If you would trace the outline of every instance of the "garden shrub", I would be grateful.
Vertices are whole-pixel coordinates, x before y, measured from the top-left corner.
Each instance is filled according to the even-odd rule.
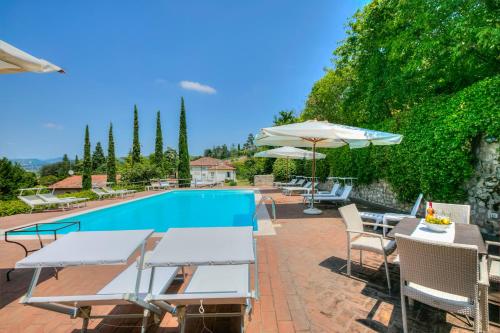
[[[7,216],[24,213],[29,213],[31,209],[30,208],[30,207],[19,200],[7,200],[1,201],[0,199],[0,217]]]
[[[274,161],[273,168],[272,173],[273,173],[275,181],[288,181],[291,176],[296,174],[295,161],[293,160],[281,159],[277,159]]]
[[[98,196],[91,190],[85,190],[77,192],[72,192],[56,195],[61,198],[68,197],[84,198],[88,198],[90,200],[97,200],[98,198]]]

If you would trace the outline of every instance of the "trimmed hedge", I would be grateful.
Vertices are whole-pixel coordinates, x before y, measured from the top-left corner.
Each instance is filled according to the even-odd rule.
[[[492,78],[485,79],[451,96],[434,98],[399,115],[382,123],[364,125],[363,127],[394,132],[404,136],[401,144],[396,146],[374,147],[352,150],[348,148],[332,149],[327,152],[331,175],[339,176],[351,175],[358,178],[358,183],[367,184],[379,179],[384,179],[388,181],[401,200],[411,201],[422,191],[428,199],[455,202],[463,201],[466,195],[464,185],[473,173],[475,144],[485,136],[500,138],[500,75]]]

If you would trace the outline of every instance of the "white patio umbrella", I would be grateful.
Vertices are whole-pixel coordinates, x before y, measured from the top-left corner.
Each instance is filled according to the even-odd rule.
[[[307,214],[320,214],[321,210],[314,208],[314,189],[315,167],[315,156],[317,147],[331,148],[335,148],[348,145],[352,148],[360,148],[369,146],[370,144],[377,145],[388,145],[399,144],[402,139],[402,135],[336,124],[329,123],[325,121],[310,120],[304,122],[266,128],[263,128],[260,133],[256,136],[255,140],[256,146],[282,146],[305,147],[312,147],[313,157],[312,170],[313,182],[311,206],[303,212]]]
[[[37,58],[1,40],[0,41],[0,74],[6,74],[24,72],[31,72],[44,73],[58,71],[56,72],[64,73],[63,69],[45,60]]]
[[[313,159],[314,155],[312,151],[298,148],[294,147],[284,146],[286,147],[281,147],[260,152],[255,154],[254,157],[273,158],[282,158],[286,159],[287,163],[287,177],[289,177],[289,159],[306,159],[310,160]],[[316,153],[315,159],[322,159],[326,158],[326,155],[321,153]]]

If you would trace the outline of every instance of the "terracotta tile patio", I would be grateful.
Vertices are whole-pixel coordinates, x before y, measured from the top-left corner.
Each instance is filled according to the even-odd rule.
[[[247,323],[247,332],[401,332],[401,327],[397,267],[390,268],[394,290],[392,296],[387,293],[380,257],[365,255],[364,267],[353,266],[354,279],[347,277],[342,268],[346,261],[346,244],[345,229],[336,209],[326,206],[323,215],[313,217],[302,215],[303,206],[298,197],[285,197],[273,190],[261,190],[277,200],[277,213],[279,226],[276,236],[263,236],[258,238],[259,277],[261,296],[255,307],[252,320]],[[77,332],[81,326],[81,319],[73,320],[66,316],[18,304],[19,299],[26,290],[32,275],[32,270],[20,270],[13,273],[11,282],[5,282],[5,272],[24,255],[22,250],[14,245],[0,241],[0,332]],[[85,269],[77,268],[65,268],[59,272],[59,282],[48,268],[42,272],[37,294],[49,294],[69,292],[87,293],[96,291],[112,278],[122,267],[90,267]],[[426,306],[417,304],[409,311],[411,332],[468,332],[472,329],[458,318]],[[137,321],[93,320],[88,332],[138,332]],[[150,330],[156,332],[177,332],[177,320],[167,314],[158,329]],[[231,323],[219,319],[205,322],[215,332],[230,332]],[[34,219],[22,216],[18,219],[12,217],[0,219],[0,228],[28,223]],[[101,309],[105,312],[128,311],[122,307]],[[37,214],[37,219],[46,219],[57,213],[43,213]],[[201,328],[194,323],[190,331],[201,332]],[[490,332],[500,332],[499,328],[491,326]],[[92,207],[106,203],[102,201],[88,205]],[[148,246],[153,247],[156,239],[151,239]]]

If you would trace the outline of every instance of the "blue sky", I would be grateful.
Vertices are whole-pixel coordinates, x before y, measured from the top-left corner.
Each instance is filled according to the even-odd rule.
[[[257,133],[260,128],[271,125],[273,115],[284,109],[302,110],[312,84],[324,74],[323,69],[329,65],[332,51],[345,36],[345,23],[365,1],[360,0],[272,1],[266,0],[240,1],[14,1],[4,0],[0,11],[1,39],[36,56],[50,61],[64,68],[68,74],[13,74],[0,76],[0,156],[50,158],[65,154],[82,156],[84,127],[89,124],[93,148],[97,140],[107,147],[107,127],[113,121],[117,154],[121,157],[129,152],[132,139],[132,112],[134,103],[139,107],[140,135],[143,154],[154,150],[155,113],[160,109],[165,145],[177,147],[180,97],[184,95],[187,113],[189,149],[192,155],[201,154],[205,148],[220,144],[243,143],[250,132]]]

